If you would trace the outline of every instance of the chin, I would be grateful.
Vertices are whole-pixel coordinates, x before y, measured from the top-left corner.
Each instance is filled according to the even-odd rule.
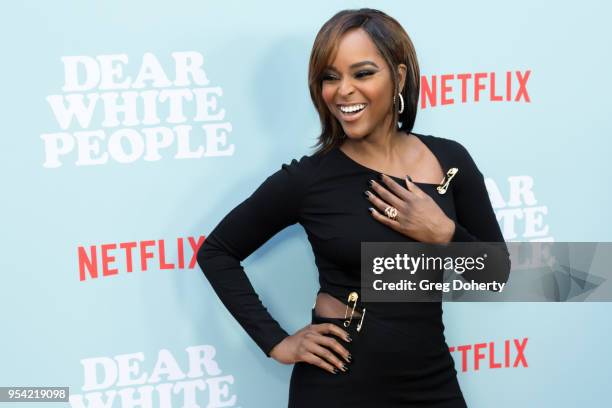
[[[355,129],[349,130],[344,127],[343,128],[344,133],[348,139],[361,139],[365,137],[370,133],[366,131],[356,130]]]

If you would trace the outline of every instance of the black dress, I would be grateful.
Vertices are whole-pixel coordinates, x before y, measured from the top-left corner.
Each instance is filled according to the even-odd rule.
[[[414,241],[375,220],[367,209],[373,205],[362,193],[369,188],[368,181],[377,177],[378,172],[359,164],[336,147],[330,151],[294,159],[266,179],[253,194],[227,214],[208,236],[198,252],[198,263],[220,299],[265,354],[288,335],[262,304],[240,264],[248,256],[279,231],[297,222],[304,227],[313,250],[319,274],[320,292],[326,292],[346,304],[349,292],[360,290],[360,247],[362,241],[397,242]],[[290,381],[289,407],[466,407],[457,379],[453,360],[445,340],[441,302],[369,303],[360,330],[356,330],[360,317],[354,318],[348,329],[342,326],[343,319],[320,317],[311,309],[312,323],[329,322],[338,324],[350,333],[353,341],[349,343],[337,338],[353,355],[347,372],[334,374],[313,365],[301,362],[294,365]],[[415,182],[419,187],[432,197],[449,218],[454,219],[456,227],[452,242],[503,242],[503,238],[488,196],[483,177],[467,150],[458,142],[440,137],[414,133],[430,150],[438,160],[445,174],[452,166],[460,169],[451,181],[445,194],[438,194],[437,184]],[[393,177],[399,183],[405,185],[404,179]],[[502,275],[497,281],[506,281]]]

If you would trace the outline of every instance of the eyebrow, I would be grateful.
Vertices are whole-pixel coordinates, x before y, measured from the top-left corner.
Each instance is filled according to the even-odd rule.
[[[377,68],[379,68],[378,65],[373,62],[373,61],[366,60],[364,61],[358,62],[351,65],[350,66],[349,68],[351,69],[359,67],[366,65],[372,65]],[[332,65],[331,65],[327,67],[327,69],[331,69],[337,72],[339,70],[336,68]]]

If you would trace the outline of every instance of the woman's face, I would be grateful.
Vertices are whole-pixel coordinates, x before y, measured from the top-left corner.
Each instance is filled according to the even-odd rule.
[[[386,63],[367,33],[361,28],[349,30],[340,38],[337,53],[334,60],[326,69],[323,74],[322,89],[322,96],[328,108],[339,121],[348,138],[361,138],[376,132],[381,132],[389,128],[389,122],[392,118],[392,111],[393,97],[391,73]],[[342,108],[357,111],[355,112],[343,112]],[[400,86],[403,86],[403,78],[400,78]],[[400,77],[404,74],[400,68]]]

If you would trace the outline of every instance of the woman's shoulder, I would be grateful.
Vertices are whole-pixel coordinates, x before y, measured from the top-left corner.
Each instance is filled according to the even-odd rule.
[[[315,152],[311,154],[304,154],[300,156],[295,156],[289,158],[281,159],[276,163],[280,163],[276,170],[269,178],[270,181],[281,184],[286,191],[291,191],[305,193],[315,180],[322,162],[326,156]]]
[[[320,164],[322,157],[318,154],[314,153],[309,155],[305,154],[300,156],[294,156],[294,158],[283,161],[281,165],[281,169],[287,172],[294,177],[302,178],[306,178],[310,177],[315,173],[317,168]]]
[[[296,156],[289,160],[284,161],[281,166],[281,169],[287,172],[294,177],[310,180],[314,179],[318,173],[322,163],[329,159],[331,156],[330,152],[325,152],[318,151],[308,154],[304,154],[300,156]]]

